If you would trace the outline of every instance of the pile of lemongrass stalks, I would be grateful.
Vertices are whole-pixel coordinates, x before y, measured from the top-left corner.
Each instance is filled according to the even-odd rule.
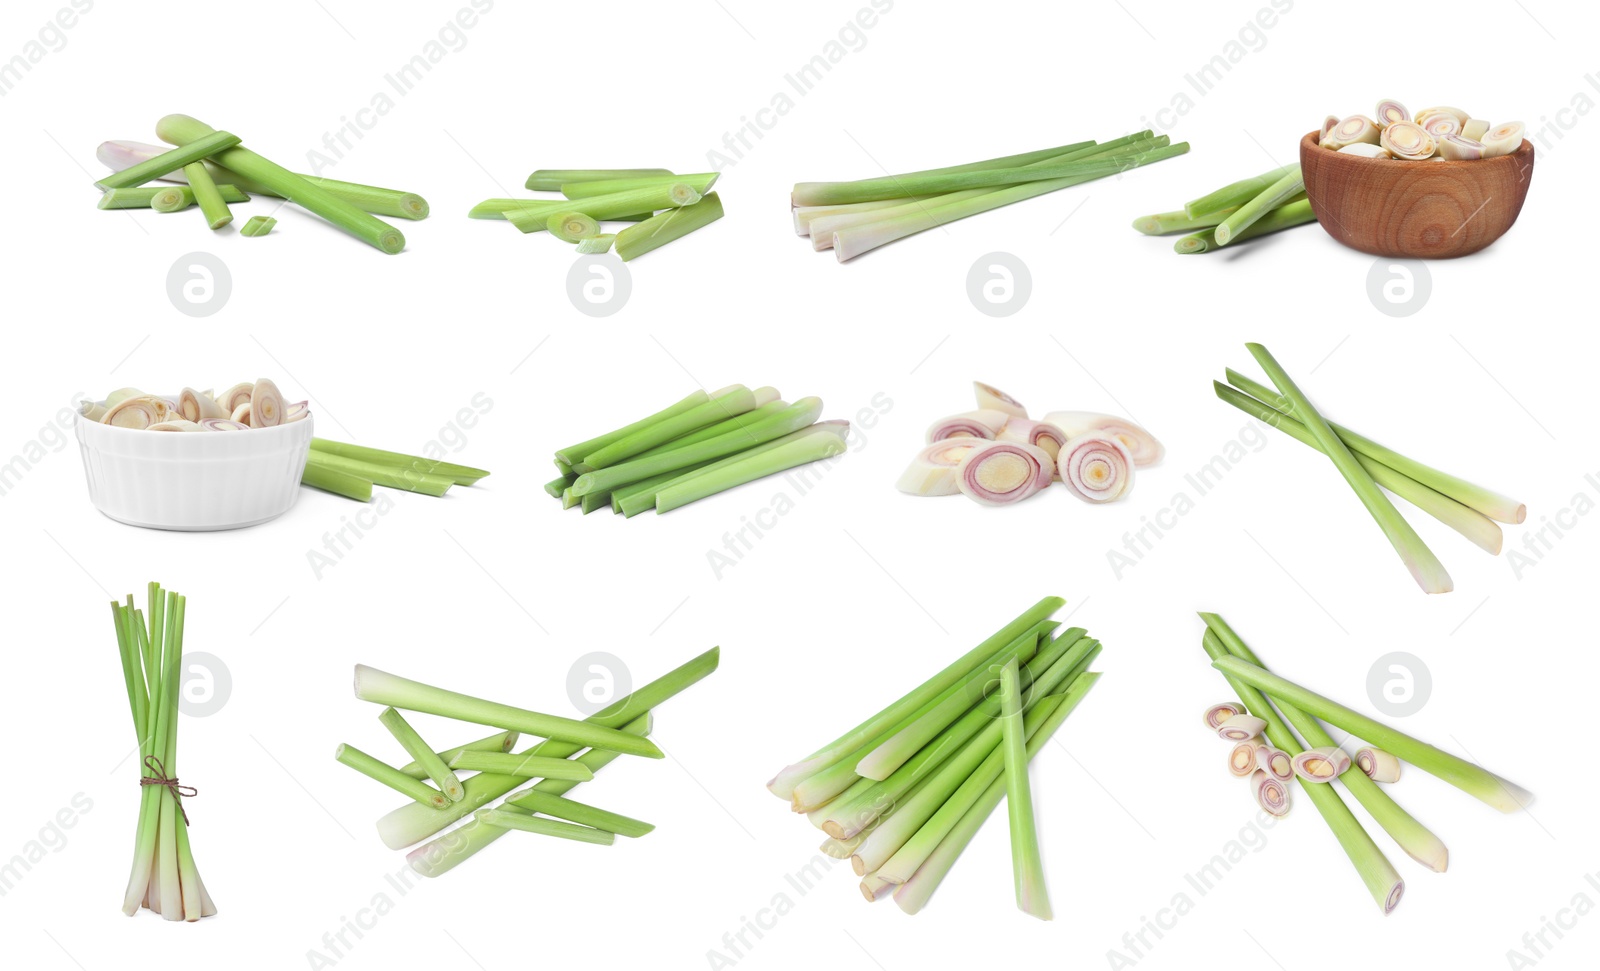
[[[1237,776],[1247,767],[1260,808],[1277,816],[1287,813],[1290,777],[1284,773],[1285,759],[1385,915],[1395,909],[1404,893],[1404,881],[1331,784],[1335,778],[1405,853],[1433,872],[1445,872],[1449,853],[1442,841],[1396,803],[1380,783],[1398,781],[1402,761],[1439,778],[1506,814],[1529,806],[1532,794],[1468,761],[1441,750],[1273,674],[1218,614],[1201,612],[1206,627],[1201,645],[1240,700],[1212,707],[1206,713],[1206,725],[1235,744],[1228,767]],[[1324,722],[1367,744],[1352,759],[1323,726]]]
[[[1383,489],[1404,498],[1494,556],[1501,551],[1502,533],[1496,522],[1520,525],[1526,518],[1526,505],[1409,458],[1343,426],[1326,421],[1263,345],[1252,343],[1246,345],[1278,391],[1229,369],[1225,372],[1231,387],[1213,381],[1215,392],[1220,399],[1328,456],[1373,517],[1425,593],[1445,593],[1453,589],[1452,581],[1441,563],[1392,504]]]
[[[561,501],[565,509],[581,507],[584,515],[606,506],[627,518],[652,509],[661,514],[761,478],[840,455],[845,449],[850,426],[843,420],[818,421],[823,405],[818,397],[805,397],[791,404],[780,399],[776,388],[733,385],[708,394],[699,390],[663,409],[627,425],[555,452],[553,461],[561,475],[545,485],[545,492]]]
[[[1034,421],[1019,401],[989,384],[973,382],[978,409],[941,418],[926,430],[925,444],[897,482],[899,491],[918,496],[964,495],[983,505],[1007,505],[1034,496],[1059,479],[1074,496],[1092,504],[1123,499],[1132,488],[1135,468],[1153,465],[1161,459],[1165,449],[1148,431],[1126,419],[1088,411],[1053,411]]]
[[[274,427],[308,418],[310,414],[308,401],[286,403],[274,381],[263,379],[235,384],[219,395],[212,389],[199,391],[184,387],[176,400],[147,393],[132,387],[120,388],[108,394],[103,402],[84,401],[80,406],[80,413],[90,420],[125,428],[163,432],[205,432],[234,431]]]
[[[1186,234],[1174,243],[1174,251],[1182,255],[1206,253],[1230,244],[1317,221],[1306,195],[1300,165],[1294,164],[1277,168],[1253,177],[1231,183],[1186,203],[1183,209],[1143,216],[1134,220],[1132,228],[1146,235]]]
[[[656,707],[717,670],[721,649],[713,648],[581,721],[518,708],[426,685],[358,664],[355,670],[355,697],[385,706],[378,718],[410,761],[397,767],[344,743],[336,749],[336,760],[406,796],[409,801],[377,820],[377,831],[387,847],[399,850],[419,843],[407,856],[409,867],[425,877],[441,876],[512,830],[594,844],[611,845],[617,836],[640,837],[655,829],[652,824],[568,798],[566,794],[622,755],[661,759],[662,753],[649,739]],[[425,741],[400,711],[420,712],[496,729],[494,733],[441,751]],[[538,736],[541,740],[513,753],[521,734]],[[453,824],[465,818],[467,823],[444,834]]]
[[[526,189],[560,193],[559,196],[485,199],[468,211],[469,218],[506,220],[523,233],[549,232],[552,237],[576,245],[579,254],[602,254],[613,250],[625,262],[683,237],[723,217],[719,194],[711,191],[719,173],[676,174],[661,168],[635,169],[540,169],[527,178]]]
[[[422,456],[417,456],[313,437],[301,481],[305,485],[362,502],[371,501],[374,485],[434,497],[442,497],[455,485],[471,486],[491,473],[485,470]]]
[[[286,199],[383,252],[393,255],[405,247],[404,234],[377,216],[421,220],[429,214],[428,202],[414,193],[293,173],[241,145],[239,138],[183,114],[163,116],[155,127],[158,138],[177,147],[169,149],[133,141],[111,140],[100,144],[96,157],[113,172],[95,182],[103,192],[98,206],[103,209],[149,208],[168,213],[197,205],[211,230],[219,230],[233,220],[229,205],[248,201],[253,194]],[[247,236],[267,235],[277,221],[270,217],[254,216],[240,233]],[[162,187],[146,185],[154,180],[181,184]]]
[[[1462,161],[1484,159],[1508,155],[1518,150],[1524,140],[1525,126],[1522,122],[1508,122],[1497,125],[1471,116],[1459,108],[1439,106],[1422,109],[1413,116],[1404,105],[1392,98],[1377,102],[1374,118],[1358,114],[1342,118],[1328,115],[1322,125],[1318,144],[1325,149],[1366,157],[1407,161],[1440,160]]]
[[[1087,141],[958,165],[846,182],[796,183],[791,198],[796,233],[810,237],[815,251],[832,249],[840,263],[888,243],[954,221],[1071,186],[1124,173],[1130,169],[1187,153],[1188,143],[1171,144],[1167,135],[1155,136],[1149,129],[1103,143]]]
[[[123,903],[123,912],[131,917],[143,906],[170,920],[197,920],[217,913],[196,868],[188,831],[190,820],[181,798],[197,794],[192,786],[179,785],[176,751],[180,687],[184,671],[183,650],[186,598],[151,582],[148,586],[146,611],[135,607],[132,593],[125,602],[111,604],[127,694],[135,728],[140,766],[140,809],[134,860]]]
[[[1101,648],[1081,627],[1057,631],[1060,622],[1049,619],[1066,603],[1059,597],[1046,597],[921,685],[805,759],[781,769],[767,787],[826,834],[820,850],[835,859],[850,859],[868,903],[891,893],[902,910],[912,915],[921,909],[1003,797],[1007,801],[1016,898],[1019,908],[1043,920],[1052,917],[1034,825],[1028,763],[1100,678],[1087,670]]]

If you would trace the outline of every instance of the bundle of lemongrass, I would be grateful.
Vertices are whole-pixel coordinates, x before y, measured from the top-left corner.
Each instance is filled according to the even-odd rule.
[[[791,404],[780,399],[776,388],[733,385],[710,394],[698,390],[666,408],[630,424],[555,452],[554,462],[561,476],[545,485],[546,493],[561,500],[565,509],[580,506],[585,514],[606,506],[628,518],[650,509],[662,513],[761,478],[843,453],[850,423],[840,420],[819,421],[822,399],[807,396]]]
[[[1137,217],[1132,228],[1147,235],[1187,234],[1175,242],[1174,251],[1182,255],[1206,253],[1230,244],[1317,221],[1306,195],[1300,165],[1294,164],[1277,168],[1253,177],[1231,183],[1186,203],[1183,209]]]
[[[81,413],[90,420],[120,427],[161,432],[202,432],[233,431],[274,427],[308,418],[310,414],[308,401],[286,403],[274,381],[262,378],[255,381],[235,384],[219,395],[211,388],[200,392],[185,386],[175,400],[129,387],[120,388],[108,394],[103,402],[84,401],[80,407]]]
[[[491,473],[485,470],[422,456],[417,456],[313,437],[301,484],[363,502],[371,501],[374,485],[435,497],[444,496],[453,485],[471,486]]]
[[[1510,154],[1520,147],[1524,139],[1525,127],[1522,122],[1508,122],[1497,125],[1473,117],[1459,108],[1439,106],[1422,109],[1413,116],[1404,105],[1392,98],[1377,102],[1374,118],[1358,114],[1341,119],[1333,115],[1325,116],[1318,144],[1325,149],[1372,158],[1414,161],[1439,159],[1458,161],[1486,159]]]
[[[561,197],[489,198],[469,210],[469,218],[506,220],[523,233],[548,232],[555,238],[576,245],[579,254],[601,254],[613,250],[625,262],[681,238],[723,217],[721,198],[710,189],[718,181],[718,173],[676,174],[661,168],[634,169],[543,169],[532,172],[524,186],[531,190],[558,192]],[[631,224],[614,231],[606,231],[603,222]]]
[[[124,603],[112,602],[113,617],[141,766],[141,797],[135,856],[123,904],[124,913],[133,916],[143,905],[169,920],[197,920],[217,912],[196,869],[188,831],[190,821],[181,797],[196,795],[194,788],[179,784],[176,752],[186,599],[152,581],[148,586],[147,610],[136,609],[132,593]]]
[[[1149,432],[1125,418],[1085,411],[1053,411],[1034,422],[1021,402],[990,385],[974,381],[978,409],[942,418],[927,429],[926,443],[896,483],[899,491],[920,496],[964,495],[984,505],[1006,505],[1038,494],[1058,478],[1075,497],[1092,504],[1124,498],[1132,488],[1134,468],[1156,464],[1165,450]]]
[[[1454,588],[1447,571],[1379,487],[1406,499],[1494,556],[1501,552],[1502,532],[1496,522],[1518,524],[1526,520],[1526,505],[1409,458],[1339,424],[1326,421],[1263,345],[1249,342],[1248,349],[1277,388],[1277,392],[1230,369],[1225,372],[1231,388],[1213,381],[1217,397],[1328,456],[1386,535],[1425,593],[1446,593]]]
[[[1167,135],[1155,136],[1149,129],[1103,143],[1087,141],[970,163],[847,182],[796,183],[791,198],[796,233],[810,237],[815,251],[832,249],[841,263],[885,244],[954,221],[1071,186],[1124,173],[1130,169],[1186,153],[1188,142],[1172,145]]]
[[[1404,893],[1404,881],[1329,782],[1338,779],[1380,827],[1412,858],[1433,872],[1445,872],[1449,853],[1441,840],[1396,803],[1379,783],[1398,781],[1401,760],[1456,787],[1506,814],[1529,806],[1532,794],[1468,761],[1441,750],[1269,672],[1219,614],[1200,613],[1206,627],[1201,646],[1240,699],[1207,710],[1206,725],[1235,744],[1229,760],[1231,773],[1250,777],[1259,805],[1270,814],[1285,815],[1289,808],[1288,784],[1296,776],[1385,915],[1394,910]],[[1325,723],[1367,743],[1352,759],[1321,724]]]
[[[1086,670],[1101,648],[1081,627],[1056,632],[1060,622],[1049,619],[1066,602],[1048,596],[927,681],[810,756],[779,771],[767,787],[827,834],[820,849],[833,859],[850,859],[866,901],[872,902],[890,893],[903,911],[912,915],[921,909],[1003,797],[1008,804],[1016,899],[1020,909],[1044,920],[1051,917],[1033,815],[1028,763],[1099,679],[1099,674]]]
[[[392,254],[404,249],[404,234],[376,216],[421,220],[429,214],[428,203],[414,193],[293,173],[242,146],[238,136],[214,128],[184,114],[163,116],[155,130],[160,139],[178,147],[171,149],[130,141],[106,141],[99,146],[96,157],[114,171],[94,184],[104,192],[98,204],[101,209],[147,208],[169,213],[197,205],[211,230],[219,230],[233,221],[229,205],[249,201],[252,194],[287,199],[382,252]],[[266,236],[277,222],[274,218],[254,215],[240,231],[245,236]],[[152,181],[181,183],[169,186],[147,186]]]
[[[583,720],[545,714],[437,688],[358,664],[355,670],[355,697],[386,706],[378,718],[412,761],[399,768],[344,743],[335,752],[336,760],[408,797],[410,801],[377,820],[379,836],[390,849],[402,849],[427,839],[470,816],[468,823],[413,849],[406,857],[411,868],[426,877],[441,876],[512,830],[601,845],[613,845],[616,836],[640,837],[655,829],[652,824],[567,798],[566,794],[622,755],[662,758],[662,751],[646,738],[652,731],[654,708],[715,671],[721,654],[715,647]],[[435,750],[401,714],[401,710],[431,714],[496,729],[495,733],[449,749]],[[519,752],[511,752],[523,732],[543,739]]]

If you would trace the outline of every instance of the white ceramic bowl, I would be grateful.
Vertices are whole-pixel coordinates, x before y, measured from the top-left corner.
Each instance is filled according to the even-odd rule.
[[[296,502],[313,432],[313,416],[272,428],[200,433],[158,432],[107,425],[78,415],[75,426],[87,477],[90,499],[100,512],[119,522],[142,527],[191,531],[223,530],[267,522],[287,512]]]

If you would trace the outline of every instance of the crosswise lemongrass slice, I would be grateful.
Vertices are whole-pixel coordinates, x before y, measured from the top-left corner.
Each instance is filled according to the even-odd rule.
[[[250,425],[254,428],[272,427],[282,423],[284,410],[282,396],[275,383],[269,379],[261,378],[253,385],[250,400]]]
[[[210,431],[217,431],[248,430],[250,426],[243,423],[224,418],[203,420],[199,423]]]
[[[1350,768],[1351,760],[1348,754],[1338,747],[1318,747],[1309,749],[1293,757],[1292,761],[1295,774],[1305,781],[1315,783],[1327,783],[1332,781]]]
[[[1391,783],[1399,781],[1401,771],[1401,761],[1392,754],[1382,750],[1370,747],[1365,747],[1358,750],[1355,755],[1355,764],[1364,774],[1375,782]]]
[[[1326,116],[1321,127],[1321,138],[1326,139],[1330,131],[1340,124],[1341,120],[1339,116],[1329,114]]]
[[[1227,719],[1218,726],[1217,733],[1223,739],[1238,742],[1256,739],[1267,727],[1267,722],[1262,718],[1247,714],[1238,714]]]
[[[1006,411],[981,409],[943,418],[931,425],[926,433],[925,441],[930,444],[946,439],[968,437],[992,440],[999,434],[1011,416]]]
[[[1383,130],[1380,141],[1381,146],[1397,158],[1405,160],[1424,160],[1434,155],[1437,148],[1437,140],[1423,128],[1411,122],[1401,121],[1391,124]]]
[[[1228,765],[1230,773],[1237,777],[1248,777],[1258,770],[1257,756],[1258,742],[1253,738],[1236,743],[1230,751]]]
[[[974,381],[975,396],[980,410],[997,410],[1016,417],[1028,418],[1027,409],[1017,400],[994,386],[982,382]]]
[[[144,429],[156,424],[168,421],[173,415],[166,400],[155,396],[141,395],[133,397],[126,398],[107,408],[105,415],[101,419],[102,423],[129,428]]]
[[[1240,702],[1226,702],[1211,706],[1204,712],[1204,721],[1208,729],[1214,732],[1218,730],[1225,721],[1237,715],[1248,714],[1246,707]]]
[[[180,418],[172,418],[166,421],[150,425],[147,430],[162,432],[201,432],[210,430],[199,424]]]
[[[253,386],[253,382],[242,382],[229,388],[220,395],[214,397],[215,401],[230,414],[241,404],[248,404]]]
[[[1523,141],[1525,128],[1523,122],[1509,122],[1498,125],[1484,133],[1481,141],[1484,147],[1484,158],[1495,157],[1510,154],[1518,149]]]
[[[1276,779],[1286,782],[1294,777],[1293,763],[1289,755],[1283,751],[1264,744],[1258,744],[1255,751],[1255,763],[1257,767]]]
[[[304,419],[309,415],[309,400],[287,404],[284,409],[284,416],[281,423],[285,424]]]
[[[1485,157],[1485,146],[1480,142],[1455,133],[1442,135],[1437,141],[1437,156],[1449,160],[1476,160]]]
[[[179,411],[185,419],[191,422],[198,422],[208,419],[226,419],[230,413],[209,396],[187,387],[181,391],[179,398]]]
[[[1012,417],[996,435],[998,441],[1021,442],[1035,446],[1046,452],[1054,461],[1067,440],[1065,434],[1057,427],[1048,423]]]
[[[1442,139],[1446,136],[1458,134],[1462,126],[1452,115],[1440,114],[1418,122],[1426,132],[1438,139]]]
[[[987,505],[1004,505],[1022,500],[1049,486],[1053,479],[1055,463],[1043,449],[1031,445],[1007,442],[987,442],[973,449],[962,459],[956,471],[958,489],[970,498]]]
[[[1350,154],[1373,158],[1389,158],[1393,157],[1386,148],[1379,144],[1363,143],[1353,143],[1339,147],[1338,151],[1345,154]]]
[[[1470,118],[1462,123],[1460,134],[1468,139],[1479,140],[1489,131],[1491,125],[1487,120]]]
[[[1457,123],[1458,127],[1465,124],[1471,116],[1461,109],[1449,106],[1434,106],[1419,110],[1411,120],[1420,125],[1427,127],[1427,123],[1439,117],[1447,117]]]
[[[576,243],[600,234],[599,222],[594,218],[581,212],[571,211],[562,211],[549,216],[546,222],[546,229],[555,237],[565,242]]]
[[[1060,448],[1056,464],[1061,479],[1074,494],[1085,501],[1099,503],[1114,501],[1123,498],[1132,489],[1135,464],[1128,448],[1105,432],[1091,432],[1069,439]]]
[[[961,437],[933,442],[922,449],[907,467],[895,485],[898,490],[911,495],[930,496],[956,495],[959,491],[957,469],[962,459],[974,449],[987,443],[987,438]]]
[[[1404,105],[1394,99],[1385,99],[1378,102],[1374,114],[1374,120],[1380,129],[1386,128],[1392,124],[1411,121],[1411,115]]]
[[[1378,144],[1380,136],[1380,130],[1373,120],[1364,115],[1357,114],[1345,118],[1330,132],[1322,138],[1321,144],[1325,147],[1338,149],[1347,145],[1359,143]]]
[[[1250,778],[1257,804],[1264,810],[1275,817],[1282,817],[1288,814],[1290,807],[1289,791],[1285,781],[1274,777],[1266,771],[1257,769]]]
[[[1084,411],[1055,411],[1045,414],[1041,420],[1059,428],[1068,439],[1091,432],[1105,432],[1122,444],[1131,455],[1135,466],[1144,467],[1160,461],[1164,454],[1164,446],[1145,429],[1129,420],[1110,415]]]

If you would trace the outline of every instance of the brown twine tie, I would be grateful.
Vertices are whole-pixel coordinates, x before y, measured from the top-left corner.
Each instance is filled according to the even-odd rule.
[[[169,778],[161,761],[155,755],[145,757],[144,763],[147,769],[154,773],[153,777],[141,777],[139,781],[141,786],[161,786],[167,788],[172,794],[183,818],[186,827],[190,824],[183,805],[182,797],[195,797],[199,793],[194,787],[181,785],[176,777]]]

